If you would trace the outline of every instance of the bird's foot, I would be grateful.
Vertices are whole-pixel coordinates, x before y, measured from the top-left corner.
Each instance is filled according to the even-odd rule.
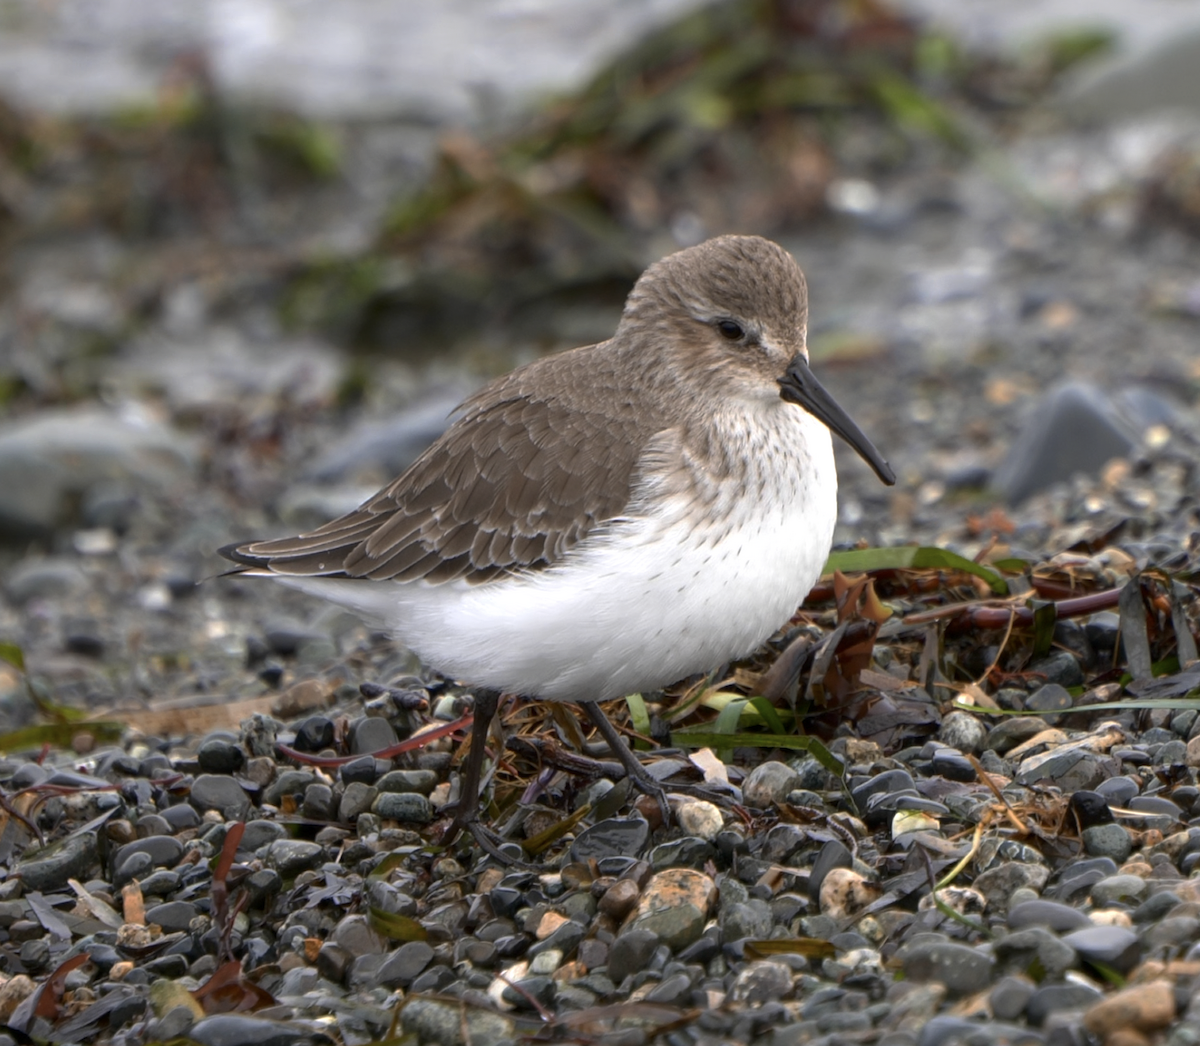
[[[467,831],[483,851],[502,864],[509,866],[524,867],[523,862],[509,850],[505,849],[507,841],[480,822],[477,810],[453,809],[460,804],[452,804],[442,812],[455,812],[447,828],[441,833],[440,844],[446,846],[452,844],[463,831]]]

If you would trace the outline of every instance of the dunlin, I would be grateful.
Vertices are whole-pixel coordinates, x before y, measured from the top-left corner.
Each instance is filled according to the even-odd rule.
[[[540,359],[490,383],[465,402],[452,426],[397,480],[352,512],[300,537],[244,543],[221,550],[249,575],[267,576],[350,608],[389,629],[429,666],[474,688],[476,703],[472,739],[452,830],[467,827],[488,850],[495,850],[476,818],[487,731],[501,693],[580,703],[632,775],[653,792],[657,787],[595,703],[665,685],[749,654],[788,619],[822,573],[835,525],[837,483],[830,431],[844,438],[889,486],[896,480],[885,459],[810,372],[806,345],[807,291],[802,271],[787,251],[760,237],[723,236],[673,254],[649,267],[632,290],[612,339]]]

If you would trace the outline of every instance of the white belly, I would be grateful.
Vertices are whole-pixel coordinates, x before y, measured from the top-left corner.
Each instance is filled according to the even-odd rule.
[[[752,466],[745,475],[713,481],[719,495],[700,518],[678,499],[653,506],[648,499],[636,513],[587,538],[554,568],[481,585],[375,582],[312,578],[280,578],[286,583],[344,604],[384,623],[429,666],[467,683],[549,700],[594,701],[659,687],[750,653],[789,618],[819,576],[829,550],[836,514],[836,476],[828,429],[799,409],[781,404],[768,431],[748,435]]]

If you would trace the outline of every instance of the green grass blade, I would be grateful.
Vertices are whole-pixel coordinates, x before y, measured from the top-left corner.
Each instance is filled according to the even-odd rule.
[[[633,693],[625,696],[632,727],[636,732],[645,736],[649,736],[651,727],[650,722],[650,716],[643,697],[640,693]],[[639,739],[634,739],[634,749],[646,750],[651,747],[649,743]]]
[[[997,595],[1008,595],[1008,587],[1003,577],[994,570],[946,549],[926,546],[902,546],[898,547],[860,549],[831,553],[822,572],[828,574],[836,570],[844,572],[863,572],[888,569],[949,569],[969,573],[985,580]]]

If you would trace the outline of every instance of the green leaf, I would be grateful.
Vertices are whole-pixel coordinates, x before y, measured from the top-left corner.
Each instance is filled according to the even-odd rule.
[[[125,732],[125,724],[113,721],[84,721],[67,723],[55,723],[26,727],[0,736],[0,751],[19,752],[39,748],[47,744],[63,748],[69,748],[75,736],[81,733],[89,733],[99,742],[109,742],[119,740]]]
[[[750,706],[762,717],[763,721],[772,733],[781,735],[787,733],[779,714],[773,705],[764,696],[754,696],[749,699]]]
[[[371,880],[385,880],[392,870],[402,866],[411,854],[407,851],[389,853],[372,869],[367,878]]]
[[[0,661],[3,661],[11,665],[21,672],[25,672],[25,662],[22,648],[17,644],[9,642],[0,642]]]
[[[755,733],[718,733],[711,730],[681,730],[673,732],[671,736],[672,744],[679,747],[694,748],[710,747],[714,749],[734,747],[775,748],[808,752],[823,766],[840,777],[844,772],[844,767],[838,758],[832,754],[818,738],[804,735]]]
[[[1056,605],[1053,601],[1032,599],[1028,603],[1033,612],[1033,620],[1034,634],[1033,657],[1041,657],[1047,654],[1052,646],[1055,627],[1057,620],[1057,610]]]
[[[372,905],[369,910],[371,925],[381,934],[393,940],[406,941],[425,941],[428,937],[428,932],[420,923],[410,917],[388,912]]]
[[[873,548],[831,553],[822,573],[829,574],[836,570],[844,572],[864,572],[889,569],[950,569],[969,573],[985,580],[997,595],[1008,595],[1007,582],[995,570],[977,563],[947,549],[925,546],[901,546],[886,548]]]
[[[650,717],[643,696],[639,693],[633,693],[625,696],[632,726],[635,732],[648,736],[650,732]],[[651,747],[649,743],[640,739],[634,739],[634,749],[647,750]]]
[[[717,736],[734,736],[737,732],[743,710],[747,707],[748,701],[742,697],[731,701],[722,709],[714,723],[712,728]],[[729,762],[732,757],[733,744],[718,741],[713,747],[718,757],[724,762]]]

